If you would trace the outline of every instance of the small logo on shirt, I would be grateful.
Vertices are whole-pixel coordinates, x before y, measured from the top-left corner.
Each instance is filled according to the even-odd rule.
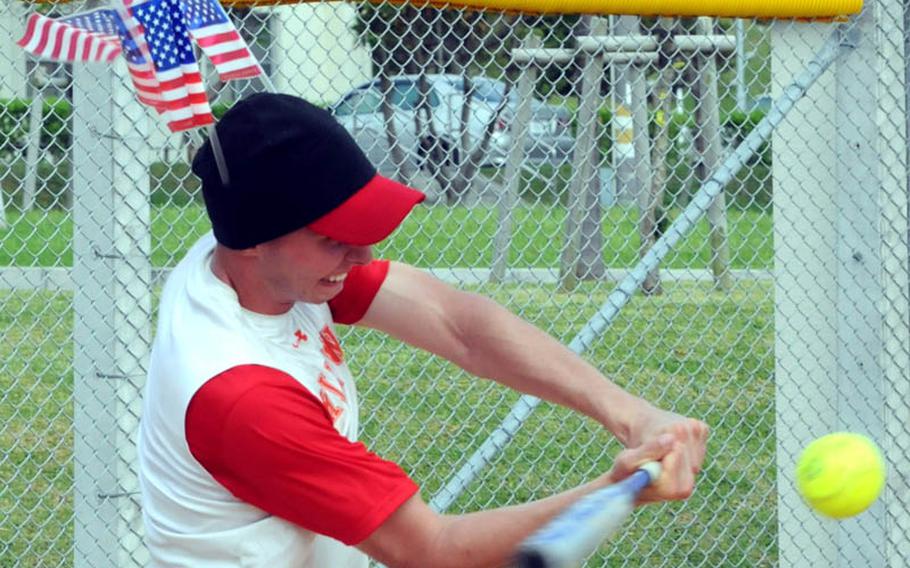
[[[338,340],[332,331],[328,326],[324,326],[320,333],[320,338],[322,342],[322,351],[325,356],[336,365],[342,364],[343,360],[343,352]]]
[[[308,341],[308,336],[299,329],[294,332],[294,336],[296,339],[292,345],[292,347],[296,349],[300,347],[301,343]]]

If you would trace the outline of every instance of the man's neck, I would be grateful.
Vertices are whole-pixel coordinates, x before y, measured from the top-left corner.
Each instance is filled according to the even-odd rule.
[[[245,309],[254,312],[267,315],[278,315],[286,313],[292,308],[293,304],[277,302],[268,296],[266,284],[260,279],[251,277],[253,270],[242,265],[253,261],[238,256],[220,246],[216,246],[212,256],[211,269],[216,277],[234,290],[237,295],[239,304]]]

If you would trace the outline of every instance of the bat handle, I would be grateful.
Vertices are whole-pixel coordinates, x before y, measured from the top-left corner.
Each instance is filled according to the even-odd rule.
[[[648,474],[647,480],[645,482],[641,487],[636,487],[635,490],[639,491],[659,477],[662,470],[660,463],[652,460],[651,462],[647,462],[641,465],[636,472],[643,471]]]
[[[660,475],[662,466],[657,462],[646,462],[627,478],[592,493],[575,502],[553,520],[523,542],[519,547],[516,563],[519,568],[562,568],[576,565],[596,548],[597,544],[614,532],[622,521],[632,511],[637,494]]]

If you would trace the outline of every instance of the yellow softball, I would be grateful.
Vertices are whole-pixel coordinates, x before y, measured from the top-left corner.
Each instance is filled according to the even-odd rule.
[[[826,435],[815,440],[806,447],[798,460],[796,474],[798,490],[809,506],[821,514],[836,519],[851,517],[865,510],[874,502],[881,492],[885,482],[885,464],[880,450],[872,440],[860,434],[845,432],[839,432]]]

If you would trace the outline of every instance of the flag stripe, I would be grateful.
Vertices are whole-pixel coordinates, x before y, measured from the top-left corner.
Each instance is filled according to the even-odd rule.
[[[41,39],[41,37],[47,24],[43,16],[34,13],[29,22],[33,24],[30,30],[27,30],[27,34],[20,41],[20,45],[27,51],[34,54],[36,48]]]
[[[239,42],[245,50],[246,45],[236,30],[232,28],[228,29],[223,26],[211,26],[210,27],[223,29],[223,31],[215,30],[208,30],[208,33],[198,31],[192,32],[193,37],[201,48],[209,48],[216,47],[222,43],[228,43],[235,44]]]
[[[261,74],[261,68],[245,41],[239,33],[217,0],[182,0],[181,5],[190,34],[199,46],[212,62],[222,81],[240,78],[249,78]]]
[[[92,43],[89,37],[81,35],[77,35],[74,39],[74,43],[77,47],[79,56],[74,60],[83,61],[91,61],[91,53]]]
[[[81,58],[77,58],[76,56],[79,46],[81,42],[77,41],[77,38],[73,37],[73,31],[69,30],[67,32],[67,37],[64,41],[67,43],[68,47],[66,54],[63,58],[69,61],[74,61],[81,60]]]
[[[40,34],[38,38],[38,42],[34,49],[35,52],[44,56],[46,46],[48,42],[52,24],[51,22],[46,22],[41,26]]]
[[[31,42],[36,32],[36,28],[38,24],[38,14],[31,14],[26,25],[26,30],[22,38],[16,44],[30,52],[30,50],[28,46]]]
[[[244,51],[232,51],[232,52],[211,56],[210,59],[216,67],[238,61],[245,66],[248,66],[249,57],[249,53]]]
[[[254,66],[245,67],[236,71],[229,72],[220,74],[219,77],[225,81],[237,79],[252,78],[260,75],[262,71],[261,68],[258,65]]]
[[[99,60],[99,52],[101,46],[96,42],[87,42],[86,46],[87,52],[87,61],[95,61]],[[83,34],[78,34],[83,37]]]
[[[109,44],[104,44],[104,60],[108,62],[108,63],[112,63],[117,57],[120,53],[120,49],[116,49]]]
[[[68,61],[110,61],[119,54],[120,48],[118,39],[108,34],[96,33],[65,22],[60,22],[39,14],[33,14],[28,18],[25,34],[16,44],[29,53],[40,58]]]
[[[67,27],[61,26],[57,26],[55,29],[51,30],[53,37],[53,41],[51,41],[51,52],[50,56],[53,60],[59,58],[61,52],[65,47],[64,42],[65,36],[68,37],[73,34],[67,34]]]
[[[247,70],[251,70],[255,73],[259,73],[260,69],[257,65],[249,65],[249,61],[247,60],[238,59],[233,61],[223,62],[221,64],[224,74],[234,74],[240,71]]]

